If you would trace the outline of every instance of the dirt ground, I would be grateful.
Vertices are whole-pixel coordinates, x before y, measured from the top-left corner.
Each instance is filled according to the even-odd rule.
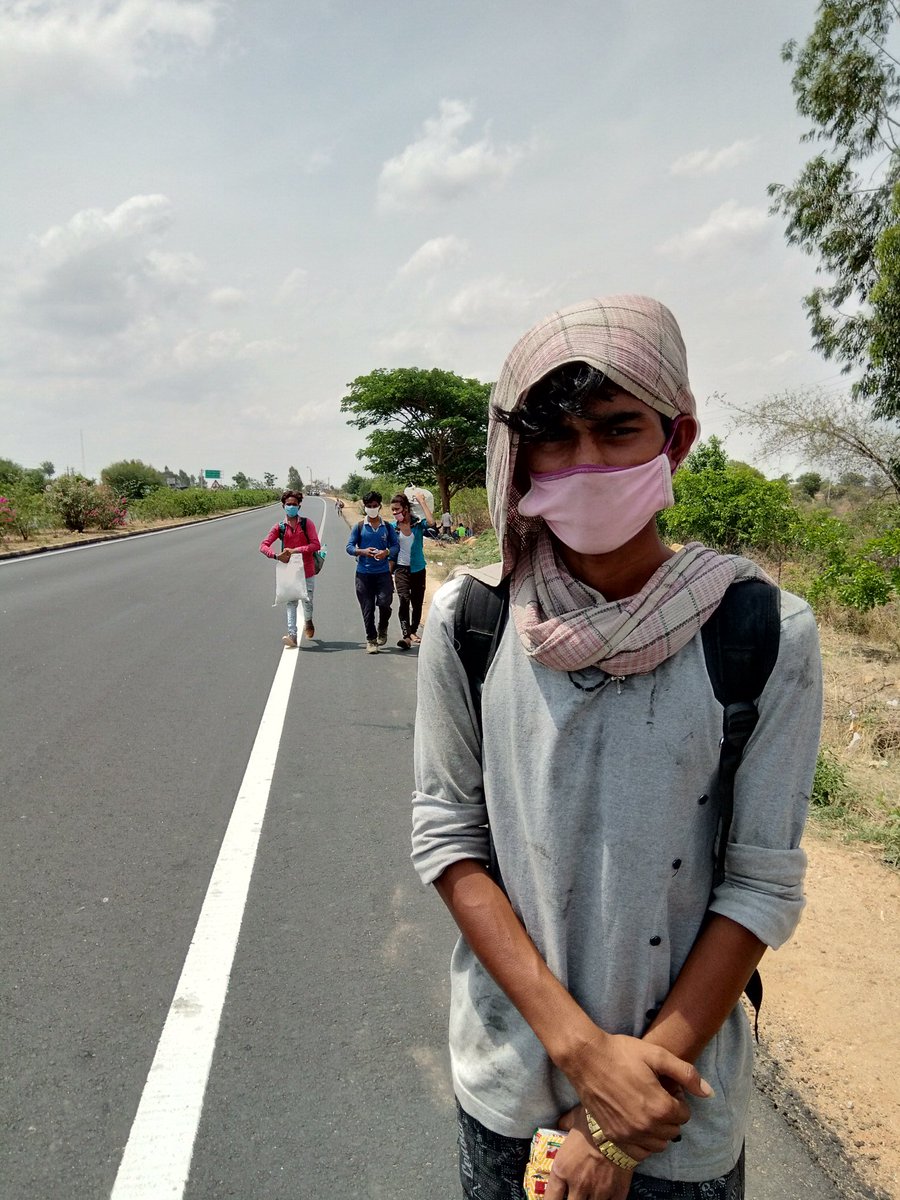
[[[761,1017],[757,1075],[760,1085],[811,1146],[847,1198],[865,1200],[874,1195],[900,1200],[900,913],[900,873],[883,865],[868,847],[845,845],[810,825],[804,842],[809,858],[806,910],[795,937],[777,952],[767,954],[761,966],[766,995]],[[429,580],[426,604],[436,589],[440,581]],[[95,538],[66,536],[65,544]],[[826,716],[828,695],[828,655],[826,651]],[[348,524],[359,515],[344,511]]]

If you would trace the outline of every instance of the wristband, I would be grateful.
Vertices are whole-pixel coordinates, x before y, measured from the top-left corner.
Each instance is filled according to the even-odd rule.
[[[637,1167],[638,1161],[628,1154],[608,1138],[591,1113],[584,1109],[592,1141],[597,1150],[615,1165],[625,1170],[632,1170]]]

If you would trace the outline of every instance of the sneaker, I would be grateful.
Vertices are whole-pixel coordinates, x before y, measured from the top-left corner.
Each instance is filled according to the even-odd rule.
[[[411,646],[411,641],[409,637],[402,637],[397,641],[397,646],[403,650],[408,650]]]
[[[379,652],[378,645],[376,641],[368,641],[366,647],[368,654],[375,654]]]
[[[387,639],[387,629],[382,630],[380,629],[377,636],[377,646],[385,646]]]
[[[290,649],[298,649],[298,644],[297,639],[293,636],[289,635],[283,635],[282,640],[284,646]]]
[[[315,627],[312,621],[310,620],[305,622],[304,633],[307,638],[311,639],[315,637]]]
[[[409,639],[412,644],[421,644],[421,637],[414,633],[409,634]]]

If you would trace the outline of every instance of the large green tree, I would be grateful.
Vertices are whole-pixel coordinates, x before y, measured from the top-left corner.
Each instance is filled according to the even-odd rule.
[[[449,511],[453,496],[463,488],[485,486],[487,420],[491,384],[438,369],[402,368],[391,370],[380,368],[349,383],[349,393],[341,401],[341,411],[352,414],[347,423],[370,431],[366,446],[356,454],[374,473],[422,484],[434,482],[444,510]]]
[[[770,184],[774,211],[787,217],[786,238],[819,259],[819,271],[829,279],[804,298],[815,347],[847,371],[860,371],[853,393],[872,402],[873,415],[900,419],[900,165],[900,74],[891,35],[900,14],[897,0],[820,0],[814,28],[801,48],[793,40],[783,47],[783,58],[795,65],[792,83],[798,111],[813,123],[805,140],[823,142],[825,149],[810,159],[792,185]]]

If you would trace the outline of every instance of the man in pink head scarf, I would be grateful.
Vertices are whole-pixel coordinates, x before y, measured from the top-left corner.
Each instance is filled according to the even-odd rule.
[[[799,846],[818,745],[822,695],[816,631],[808,605],[786,592],[780,595],[781,630],[777,662],[758,702],[759,720],[738,774],[723,880],[713,888],[713,854],[718,816],[714,795],[723,712],[710,684],[700,631],[734,582],[766,577],[751,561],[691,544],[675,553],[659,538],[655,514],[673,502],[671,478],[699,433],[683,341],[672,312],[649,297],[625,295],[590,300],[553,314],[525,334],[509,354],[493,392],[488,441],[488,493],[503,562],[482,575],[507,580],[509,614],[481,690],[480,723],[455,639],[454,618],[463,580],[451,580],[435,597],[420,655],[412,859],[423,881],[434,884],[462,930],[451,966],[451,1058],[459,1121],[460,1171],[465,1196],[487,1200],[518,1198],[531,1135],[542,1125],[571,1130],[555,1160],[547,1200],[623,1200],[627,1197],[743,1198],[743,1139],[751,1083],[752,1039],[738,998],[766,947],[786,941],[800,916],[805,856]]]

